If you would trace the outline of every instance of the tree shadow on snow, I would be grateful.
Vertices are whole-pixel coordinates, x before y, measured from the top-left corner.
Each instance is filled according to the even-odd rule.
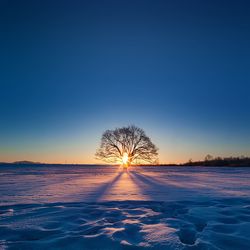
[[[85,198],[88,201],[96,201],[100,200],[105,196],[115,183],[119,181],[119,180],[124,173],[125,172],[118,172],[116,176],[108,182],[104,184],[99,186],[95,189],[90,192]]]
[[[144,174],[133,171],[130,172],[128,172],[129,176],[131,179],[138,187],[141,191],[143,193],[149,197],[155,199],[155,195],[158,196],[164,195],[164,197],[169,195],[168,194],[174,195],[172,194],[177,193],[181,190],[184,190],[189,189],[185,186],[176,186],[171,183],[165,182],[161,182],[160,180],[150,176],[144,175]],[[167,189],[167,194],[166,192]]]
[[[136,172],[132,171],[134,172],[128,172],[128,174],[131,179],[141,190],[142,192],[145,188],[145,185],[150,187],[150,190],[156,190],[158,191],[166,189],[166,184],[160,182],[154,178],[146,176],[140,173]]]

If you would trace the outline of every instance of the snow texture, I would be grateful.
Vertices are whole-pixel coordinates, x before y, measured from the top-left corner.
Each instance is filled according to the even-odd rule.
[[[75,166],[45,167],[32,166],[34,167],[1,167],[0,175],[0,249],[108,249],[243,249],[250,249],[250,168],[166,167],[135,167],[126,172],[115,167],[103,166],[91,166],[79,167]]]

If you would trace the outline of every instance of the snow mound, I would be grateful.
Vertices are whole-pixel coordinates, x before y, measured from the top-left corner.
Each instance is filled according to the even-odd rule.
[[[227,198],[210,201],[197,202],[193,201],[174,201],[168,202],[146,201],[117,201],[84,203],[80,202],[68,203],[25,204],[0,206],[0,249],[95,249],[109,250],[114,249],[186,249],[249,249],[250,243],[250,199]]]

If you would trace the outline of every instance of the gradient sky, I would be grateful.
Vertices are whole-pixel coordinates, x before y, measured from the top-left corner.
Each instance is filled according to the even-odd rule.
[[[160,149],[160,162],[179,162],[202,159],[209,153],[215,156],[250,155],[250,1],[222,1],[218,0],[200,1],[175,1],[145,1],[107,1],[14,1],[2,0],[0,4],[1,35],[0,44],[0,161],[30,160],[35,161],[69,163],[95,163],[94,154],[104,130],[131,124],[142,127]]]

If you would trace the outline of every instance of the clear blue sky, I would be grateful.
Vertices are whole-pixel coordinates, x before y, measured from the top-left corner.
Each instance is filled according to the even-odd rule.
[[[160,149],[160,162],[177,162],[201,159],[208,153],[216,156],[241,155],[250,155],[250,1],[231,1],[184,1],[143,1],[11,1],[3,0],[0,4],[0,17],[2,29],[0,43],[0,161],[29,160],[51,162],[93,163],[95,150],[104,130],[130,124],[141,126]]]

